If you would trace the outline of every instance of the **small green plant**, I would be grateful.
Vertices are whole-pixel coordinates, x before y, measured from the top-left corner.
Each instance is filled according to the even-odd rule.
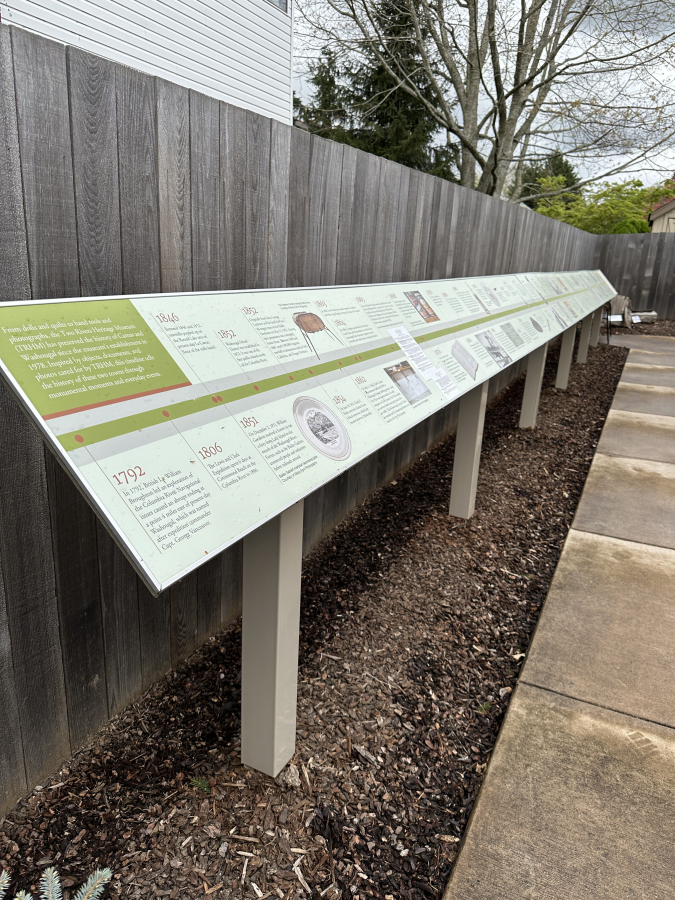
[[[103,892],[106,885],[112,878],[112,872],[107,867],[101,870],[97,869],[81,887],[75,896],[74,900],[98,900]],[[62,889],[58,872],[53,866],[44,871],[39,886],[41,900],[62,900]],[[10,881],[9,873],[5,871],[0,874],[0,900],[4,900]],[[32,895],[22,890],[15,896],[14,900],[32,900]]]
[[[486,713],[490,710],[493,705],[491,701],[485,701],[477,706],[477,711],[481,713]]]
[[[211,789],[208,781],[205,777],[195,776],[190,779],[190,786],[195,788],[207,794],[211,793]]]

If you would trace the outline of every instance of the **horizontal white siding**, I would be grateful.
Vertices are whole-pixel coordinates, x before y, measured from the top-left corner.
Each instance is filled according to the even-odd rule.
[[[292,22],[290,12],[286,13],[268,0],[0,0],[0,13],[4,24],[19,26],[212,96],[290,124],[292,120]]]

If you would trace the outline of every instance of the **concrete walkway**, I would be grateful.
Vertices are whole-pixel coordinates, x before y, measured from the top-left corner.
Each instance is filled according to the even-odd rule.
[[[512,699],[453,873],[443,900],[668,900],[675,897],[675,338],[633,336],[613,339],[631,350],[518,685]]]

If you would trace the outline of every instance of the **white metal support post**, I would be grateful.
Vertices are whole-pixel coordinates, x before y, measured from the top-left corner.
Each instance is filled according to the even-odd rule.
[[[243,763],[273,777],[277,775],[295,752],[303,519],[303,500],[243,538],[243,617],[242,640],[241,758]]]
[[[453,516],[469,519],[474,512],[477,483],[489,381],[485,381],[461,397],[454,458],[449,514]]]
[[[540,396],[546,361],[548,342],[529,354],[526,378],[522,403],[519,427],[523,429],[534,429],[536,425]]]
[[[555,387],[561,390],[566,390],[568,386],[570,372],[573,356],[576,333],[576,325],[574,325],[563,332],[556,378]]]
[[[587,362],[587,357],[592,325],[593,315],[592,313],[583,318],[581,329],[577,354],[577,363],[584,364]]]
[[[593,320],[590,338],[590,346],[594,348],[598,346],[602,319],[602,307],[594,311]]]

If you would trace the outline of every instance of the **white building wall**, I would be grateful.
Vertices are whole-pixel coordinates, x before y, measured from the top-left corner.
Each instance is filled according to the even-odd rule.
[[[157,76],[289,124],[292,120],[292,22],[290,0],[287,12],[270,0],[0,0],[1,23],[21,27]],[[286,0],[277,0],[283,7]]]

